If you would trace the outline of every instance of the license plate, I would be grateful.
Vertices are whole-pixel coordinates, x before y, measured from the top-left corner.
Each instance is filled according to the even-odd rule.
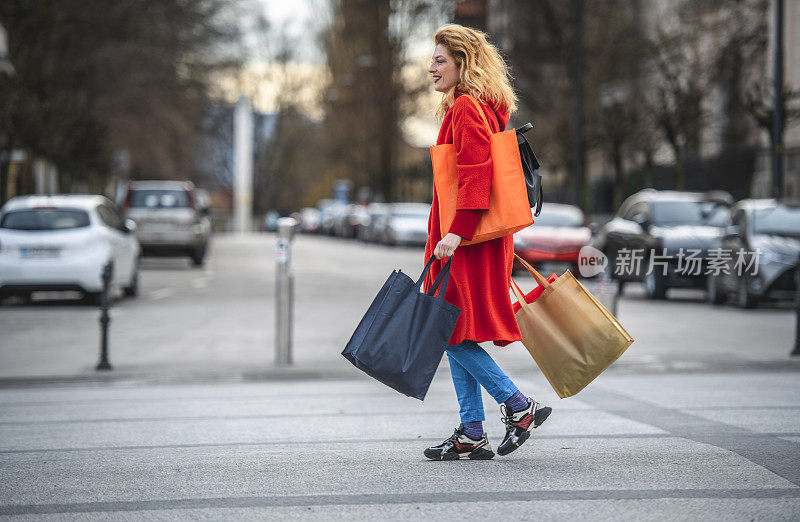
[[[20,256],[24,258],[49,258],[56,257],[60,255],[60,249],[56,248],[36,247],[29,248],[20,248]]]

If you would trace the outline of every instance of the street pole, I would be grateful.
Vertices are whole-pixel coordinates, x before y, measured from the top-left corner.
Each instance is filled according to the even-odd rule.
[[[100,360],[96,366],[96,370],[111,370],[112,368],[108,359],[108,329],[110,321],[109,310],[109,295],[110,285],[113,275],[113,267],[110,261],[104,265],[102,274],[103,288],[101,295],[101,314],[100,318],[101,338],[101,351]]]
[[[796,297],[795,301],[796,307],[796,323],[795,344],[793,349],[790,353],[791,356],[800,356],[800,259],[795,267],[795,272],[794,277],[796,289]]]
[[[234,149],[233,202],[234,206],[233,231],[240,233],[251,232],[253,219],[252,210],[253,182],[253,115],[250,100],[245,96],[241,96],[237,102],[234,112]]]
[[[773,134],[772,153],[773,175],[774,186],[773,191],[775,200],[779,202],[782,196],[784,175],[783,168],[783,118],[784,107],[783,90],[783,22],[784,4],[783,0],[775,0],[775,37],[774,60],[774,96],[772,117]]]
[[[573,5],[575,16],[574,61],[573,81],[574,85],[574,112],[573,135],[574,162],[575,176],[574,180],[575,200],[576,205],[588,212],[584,205],[582,194],[583,190],[584,167],[583,162],[583,105],[582,101],[583,93],[582,85],[583,79],[583,20],[583,0],[573,0]]]
[[[276,266],[276,329],[275,352],[275,365],[280,366],[292,364],[293,316],[294,294],[294,279],[291,269],[291,242],[293,238],[297,223],[295,219],[288,217],[278,218],[278,236]]]

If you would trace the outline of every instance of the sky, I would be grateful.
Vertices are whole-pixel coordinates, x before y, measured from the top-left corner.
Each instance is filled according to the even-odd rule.
[[[324,59],[319,50],[316,43],[316,33],[323,25],[330,7],[328,0],[256,0],[262,5],[263,11],[272,28],[279,28],[284,29],[295,47],[296,56],[299,61],[307,61],[319,63]]]

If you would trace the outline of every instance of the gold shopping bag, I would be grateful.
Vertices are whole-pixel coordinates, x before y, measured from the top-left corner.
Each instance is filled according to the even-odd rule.
[[[616,319],[573,275],[569,270],[550,283],[520,257],[516,256],[544,289],[540,296],[530,304],[526,302],[522,291],[512,279],[512,288],[521,306],[515,316],[520,330],[523,343],[551,385],[561,398],[572,396],[578,393],[622,355],[634,340]]]

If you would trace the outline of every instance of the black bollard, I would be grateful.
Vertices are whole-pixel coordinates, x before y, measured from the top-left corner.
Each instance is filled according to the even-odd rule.
[[[110,286],[113,274],[113,266],[110,261],[104,266],[102,275],[103,285],[103,290],[101,296],[101,314],[100,318],[101,336],[101,353],[100,360],[96,367],[96,370],[111,370],[112,368],[108,360],[108,327],[110,322],[109,311],[109,296]]]
[[[791,356],[800,356],[800,261],[795,268],[795,275],[796,297],[795,301],[796,307],[796,336],[794,348],[790,353]]]

